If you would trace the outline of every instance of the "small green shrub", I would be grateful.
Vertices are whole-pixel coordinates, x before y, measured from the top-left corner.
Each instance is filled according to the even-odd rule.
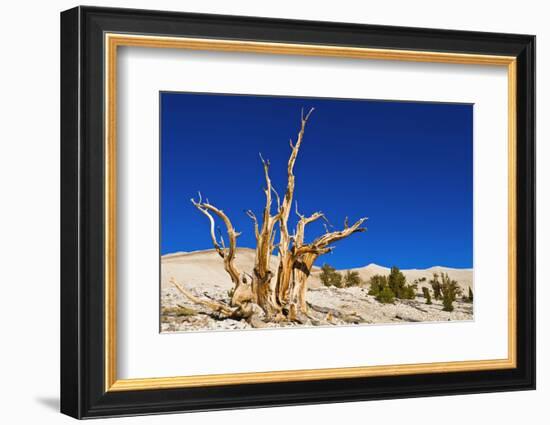
[[[382,303],[393,303],[395,298],[394,294],[390,287],[389,286],[385,286],[381,292],[376,296],[376,300]]]
[[[414,299],[416,296],[417,282],[407,285],[405,276],[399,269],[399,268],[395,266],[391,268],[390,274],[387,278],[387,282],[389,287],[393,293],[396,298],[403,299]]]
[[[469,287],[468,290],[468,295],[462,295],[462,301],[466,303],[473,303],[473,293],[471,287]]]
[[[383,302],[393,302],[395,298],[402,299],[415,299],[418,286],[418,281],[416,281],[412,284],[406,284],[406,280],[405,277],[398,267],[393,266],[388,276],[376,275],[372,276],[369,281],[370,287],[368,294],[375,296],[378,301]]]
[[[449,278],[448,274],[442,274],[441,277],[442,277],[441,290],[443,297],[443,310],[450,312],[454,310],[453,302],[456,300],[456,296],[461,294],[461,290],[457,282]]]
[[[425,287],[422,288],[423,295],[426,300],[426,304],[430,305],[432,304],[430,291],[429,288]]]
[[[338,272],[335,272],[332,279],[332,285],[333,285],[338,288],[342,288],[345,286],[343,281],[342,274]]]
[[[343,284],[345,287],[354,286],[360,286],[363,282],[358,272],[356,271],[352,271],[348,270],[344,276],[343,279]]]
[[[375,275],[371,277],[369,281],[370,287],[368,294],[370,295],[377,296],[387,285],[387,277],[385,276],[379,275]]]
[[[439,300],[442,298],[441,283],[439,280],[439,275],[436,273],[433,274],[433,279],[429,280],[432,287],[432,289],[434,293],[434,298],[435,300]]]
[[[403,290],[406,284],[406,279],[403,273],[399,269],[397,266],[393,266],[388,277],[388,285],[396,297],[400,298],[403,294]]]
[[[398,298],[403,299],[415,299],[416,295],[417,287],[418,285],[415,283],[416,284],[406,285],[402,288],[400,293],[398,294]]]
[[[320,277],[321,282],[326,286],[335,286],[339,288],[343,287],[343,281],[341,273],[337,272],[335,268],[326,263],[321,267],[322,271]]]
[[[444,295],[443,296],[443,311],[451,312],[454,310],[453,301],[453,300],[450,295],[446,294]]]

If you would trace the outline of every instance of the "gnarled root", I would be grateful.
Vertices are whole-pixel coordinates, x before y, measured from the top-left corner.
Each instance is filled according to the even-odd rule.
[[[258,314],[254,314],[247,318],[247,323],[251,325],[254,328],[264,328],[268,326],[266,322],[261,319]]]
[[[193,302],[200,305],[207,307],[213,311],[219,313],[223,314],[229,317],[233,315],[238,308],[232,308],[223,303],[209,299],[202,299],[195,296],[185,289],[173,278],[171,278],[170,281],[183,295]]]
[[[225,316],[224,318],[238,320],[245,319],[253,328],[263,328],[267,326],[266,322],[262,320],[259,313],[261,309],[257,304],[250,302],[245,302],[235,307],[231,307],[221,302],[210,299],[205,299],[197,297],[192,294],[184,288],[172,277],[170,281],[178,290],[180,292],[191,301],[196,304],[205,306],[215,313]]]

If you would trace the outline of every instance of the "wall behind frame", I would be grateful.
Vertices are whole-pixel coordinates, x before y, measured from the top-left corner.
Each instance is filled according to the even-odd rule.
[[[59,12],[75,6],[78,2],[55,0],[48,2],[11,2],[4,5],[0,29],[3,42],[2,66],[0,70],[1,115],[0,172],[2,203],[0,210],[0,274],[2,306],[0,310],[3,349],[0,353],[1,394],[4,401],[0,417],[3,422],[16,424],[35,420],[45,424],[74,423],[73,419],[58,414],[59,370],[59,65]],[[531,0],[517,2],[492,0],[485,2],[466,0],[449,4],[432,0],[409,2],[405,0],[363,3],[350,0],[332,2],[280,0],[276,2],[206,0],[108,1],[90,2],[97,6],[127,7],[301,19],[537,34],[537,105],[539,117],[549,116],[550,67],[550,29],[547,24],[544,3]],[[550,310],[542,305],[550,296],[542,260],[538,269],[538,353],[538,391],[370,402],[239,411],[111,419],[108,423],[143,424],[175,424],[187,419],[195,424],[267,424],[314,421],[316,425],[338,423],[344,416],[373,423],[440,424],[462,424],[489,420],[500,425],[530,422],[539,424],[548,414],[544,406],[550,395],[550,366],[543,360],[550,358],[550,337],[546,327],[550,321]],[[538,259],[550,258],[550,225],[544,219],[538,222]],[[550,217],[550,191],[542,189],[537,193],[538,217]],[[539,142],[537,152],[539,165],[550,161],[550,145]],[[550,139],[550,124],[539,119],[537,140]],[[540,166],[537,172],[539,187],[550,178],[550,167]]]

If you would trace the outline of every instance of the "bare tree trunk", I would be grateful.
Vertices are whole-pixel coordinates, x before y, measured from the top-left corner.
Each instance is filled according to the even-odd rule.
[[[294,276],[291,287],[291,292],[289,296],[289,320],[303,320],[304,315],[307,315],[307,306],[306,301],[307,283],[312,267],[318,255],[311,253],[303,255],[301,259],[295,261],[293,267],[293,272]]]
[[[223,260],[225,269],[234,285],[234,289],[229,306],[220,301],[205,300],[195,296],[174,280],[170,280],[180,292],[192,301],[207,307],[218,314],[234,318],[246,318],[253,327],[263,327],[266,321],[290,320],[303,322],[309,318],[306,304],[307,281],[316,258],[334,249],[329,244],[366,229],[360,227],[367,218],[362,218],[349,227],[346,218],[343,230],[330,232],[325,224],[325,233],[310,243],[305,243],[305,229],[308,224],[320,219],[326,220],[322,212],[317,212],[307,217],[295,210],[299,218],[294,235],[289,235],[288,222],[293,201],[295,186],[294,166],[304,136],[306,124],[313,110],[312,108],[305,116],[302,110],[300,129],[295,144],[290,140],[291,152],[287,167],[287,185],[285,195],[282,203],[272,184],[269,174],[269,163],[260,156],[263,166],[266,186],[264,190],[266,199],[261,224],[254,213],[249,209],[246,213],[253,221],[256,241],[255,262],[252,274],[241,273],[234,264],[237,237],[241,234],[236,232],[228,216],[222,210],[207,202],[203,202],[200,193],[198,201],[191,200],[194,206],[210,220],[210,234],[215,250]],[[229,244],[227,248],[222,234],[216,235],[215,216],[224,222]],[[278,247],[278,257],[279,261],[276,275],[271,269],[271,260],[275,247]],[[277,213],[272,215],[272,197],[274,193],[277,204]],[[276,225],[279,224],[279,243],[275,246]],[[261,319],[257,313],[258,305],[265,314],[265,318]]]
[[[240,233],[236,232],[228,216],[221,210],[207,202],[202,202],[202,198],[199,192],[199,198],[198,202],[193,199],[190,200],[196,208],[209,218],[210,224],[210,234],[214,247],[219,255],[224,261],[224,268],[230,276],[233,283],[238,287],[240,283],[240,272],[234,264],[234,260],[236,251],[236,240]],[[225,224],[229,240],[229,248],[226,248],[223,236],[220,235],[220,240],[216,237],[215,228],[215,220],[211,213],[217,215]]]
[[[278,249],[279,251],[279,262],[276,289],[277,300],[282,306],[286,306],[289,297],[290,287],[290,281],[292,273],[294,260],[290,248],[291,238],[288,229],[288,221],[292,205],[295,187],[295,176],[293,170],[304,135],[307,122],[314,109],[312,108],[305,116],[302,110],[301,121],[301,126],[295,144],[290,140],[291,153],[287,167],[287,186],[280,213],[281,214],[279,226],[280,228],[280,237]]]
[[[243,276],[241,279],[241,273],[234,263],[237,246],[237,238],[241,233],[236,232],[228,216],[220,209],[211,204],[207,201],[203,202],[200,192],[198,201],[191,199],[192,204],[210,220],[210,235],[215,249],[219,256],[223,259],[225,271],[228,273],[234,285],[234,288],[230,304],[233,307],[239,307],[241,311],[249,311],[247,304],[254,301],[254,297],[250,285]],[[222,235],[216,236],[215,220],[213,214],[223,221],[225,225],[229,243],[229,247],[226,247],[224,239]],[[179,291],[195,302],[197,302],[190,293],[186,293],[184,289],[174,281],[172,281]],[[230,310],[232,315],[237,314],[237,312],[226,307],[225,309],[218,308],[217,310],[227,314]],[[202,304],[208,306],[208,302],[199,302]]]
[[[272,279],[274,274],[270,267],[270,262],[272,254],[274,250],[274,229],[281,216],[281,211],[280,200],[275,190],[273,189],[269,175],[269,162],[262,159],[266,184],[265,190],[266,202],[264,209],[261,229],[259,227],[257,221],[253,213],[249,211],[248,215],[254,219],[256,232],[256,252],[252,283],[252,292],[255,296],[255,301],[264,311],[269,320],[280,320],[281,307],[277,301],[275,294],[275,285]],[[272,192],[276,195],[278,207],[278,212],[274,215],[271,214]]]
[[[296,259],[294,263],[295,276],[293,284],[293,290],[291,296],[291,303],[296,316],[307,313],[306,292],[307,294],[307,281],[314,263],[319,256],[329,252],[334,248],[330,244],[347,237],[354,233],[365,231],[365,228],[360,227],[367,218],[361,218],[350,227],[346,220],[344,229],[340,231],[327,232],[309,244],[303,244],[303,234],[306,224],[323,216],[319,213],[316,213],[310,217],[301,217],[298,225],[298,229],[302,229],[298,235],[302,236],[296,240],[296,244],[294,248],[294,254]]]

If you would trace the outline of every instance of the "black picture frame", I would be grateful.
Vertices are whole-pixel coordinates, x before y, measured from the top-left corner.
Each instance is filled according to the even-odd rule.
[[[61,12],[61,412],[76,418],[81,418],[306,404],[535,389],[535,37],[530,35],[504,34],[260,18],[90,7],[78,7]],[[104,36],[106,32],[128,33],[308,44],[514,56],[517,61],[517,319],[517,367],[512,369],[288,382],[111,392],[105,391],[104,256],[104,132]]]

